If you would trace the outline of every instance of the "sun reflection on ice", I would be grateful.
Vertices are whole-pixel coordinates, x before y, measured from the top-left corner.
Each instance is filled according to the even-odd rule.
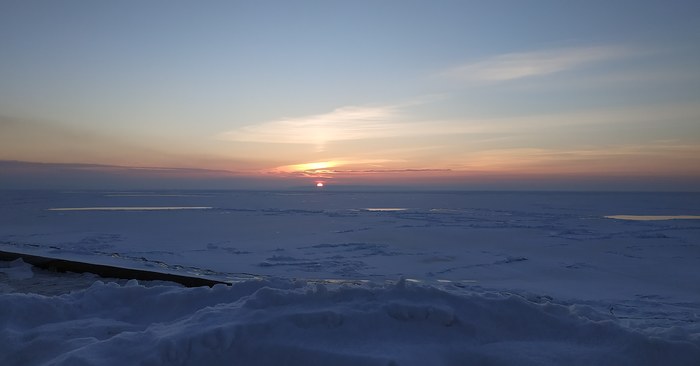
[[[642,221],[651,221],[674,220],[693,220],[700,219],[700,216],[696,215],[610,215],[608,216],[603,216],[606,218],[623,220]]]
[[[148,206],[132,206],[128,207],[71,207],[49,208],[45,210],[50,211],[154,211],[177,210],[205,210],[212,209],[212,207],[206,206],[156,206],[152,207]]]

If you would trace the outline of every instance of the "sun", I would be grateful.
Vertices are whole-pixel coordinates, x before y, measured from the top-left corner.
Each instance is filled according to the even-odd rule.
[[[322,182],[317,182],[316,185],[316,187],[320,188],[324,187],[324,183]]]

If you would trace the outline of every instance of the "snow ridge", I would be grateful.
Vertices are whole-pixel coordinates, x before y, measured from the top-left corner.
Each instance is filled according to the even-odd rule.
[[[246,281],[227,286],[188,288],[165,285],[147,286],[134,280],[122,285],[97,281],[87,289],[58,296],[11,293],[0,297],[0,354],[6,358],[3,365],[121,365],[125,364],[158,365],[453,365],[475,364],[504,365],[689,365],[700,359],[699,335],[635,330],[624,327],[612,316],[582,305],[562,305],[547,299],[529,300],[520,296],[452,286],[441,288],[413,284],[402,280],[392,285],[360,284],[331,285],[279,279]]]

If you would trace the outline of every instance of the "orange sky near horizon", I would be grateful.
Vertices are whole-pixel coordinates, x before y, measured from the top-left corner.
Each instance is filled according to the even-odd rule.
[[[285,187],[314,184],[319,180],[332,185],[431,185],[469,188],[476,184],[541,182],[544,190],[548,179],[576,185],[583,181],[625,180],[700,182],[700,52],[695,35],[700,29],[693,12],[652,2],[636,3],[633,14],[625,4],[584,3],[573,13],[570,6],[533,6],[513,1],[506,10],[492,3],[451,2],[437,6],[431,2],[331,2],[324,4],[274,2],[274,6],[225,2],[205,6],[185,1],[171,7],[128,1],[101,4],[77,1],[66,5],[47,1],[42,8],[19,2],[6,5],[0,15],[3,30],[0,82],[0,186],[23,187],[36,176],[62,176],[63,185],[102,184],[120,175],[128,182],[179,180],[190,186],[256,187]],[[659,190],[676,187],[657,183]]]

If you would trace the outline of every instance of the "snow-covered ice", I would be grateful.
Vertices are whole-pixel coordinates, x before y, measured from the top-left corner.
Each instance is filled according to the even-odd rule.
[[[54,281],[73,283],[62,291],[42,291],[39,279],[53,278],[18,261],[0,265],[2,288],[0,355],[8,355],[5,364],[381,364],[414,365],[437,364],[647,364],[692,365],[700,358],[700,223],[692,218],[700,213],[700,193],[482,193],[224,192],[8,192],[0,192],[0,250],[209,277],[232,282],[233,286],[188,289],[167,283],[101,282],[88,275],[53,276]],[[192,210],[91,210],[117,207],[212,207]],[[616,216],[682,216],[671,220],[631,221],[605,217]],[[88,210],[55,211],[51,208],[92,208]]]

